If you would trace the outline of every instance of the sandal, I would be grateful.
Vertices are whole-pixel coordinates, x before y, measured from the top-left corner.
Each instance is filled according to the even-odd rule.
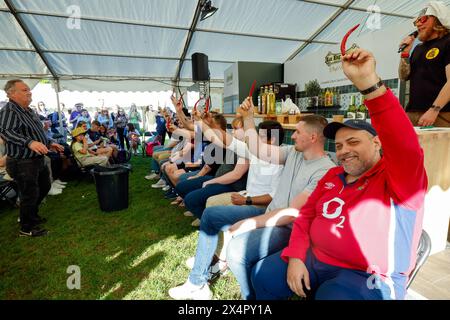
[[[179,205],[182,201],[183,203],[183,199],[181,197],[177,197],[174,201],[171,202],[171,205]]]

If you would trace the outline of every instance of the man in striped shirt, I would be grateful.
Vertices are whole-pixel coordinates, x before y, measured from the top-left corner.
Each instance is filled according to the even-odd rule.
[[[49,148],[59,152],[64,151],[63,147],[55,143],[49,143],[38,116],[32,110],[29,106],[32,100],[32,95],[29,87],[22,80],[9,80],[4,89],[10,101],[0,111],[0,135],[6,142],[6,149],[7,153],[6,168],[9,175],[14,179],[18,186],[20,201],[20,235],[33,237],[47,235],[47,230],[39,228],[39,225],[46,222],[46,218],[41,218],[38,214],[39,205],[50,189],[51,185],[49,172],[47,167],[44,163],[44,155],[49,152]]]

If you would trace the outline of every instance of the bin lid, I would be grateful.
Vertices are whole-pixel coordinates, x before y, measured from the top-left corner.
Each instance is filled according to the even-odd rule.
[[[98,166],[92,169],[91,170],[91,174],[96,175],[102,176],[109,175],[114,175],[124,173],[128,173],[131,169],[131,165],[127,165],[117,164],[116,165],[112,165],[108,167]]]

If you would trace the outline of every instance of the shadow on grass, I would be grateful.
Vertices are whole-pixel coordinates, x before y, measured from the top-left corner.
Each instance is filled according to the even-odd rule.
[[[177,268],[188,254],[192,254],[195,249],[197,237],[194,230],[190,225],[191,220],[182,216],[182,209],[171,206],[169,200],[164,199],[162,192],[151,188],[151,183],[143,178],[146,174],[151,158],[133,157],[133,170],[130,175],[129,186],[130,205],[127,210],[110,213],[102,213],[99,209],[95,186],[88,176],[78,181],[70,181],[63,194],[49,198],[41,207],[40,214],[49,219],[45,226],[50,232],[48,236],[37,238],[18,238],[17,209],[2,204],[0,211],[0,299],[98,299],[104,296],[105,299],[121,299],[137,289],[139,298],[152,298],[152,294],[143,291],[166,291],[165,282],[171,279],[173,269]],[[67,285],[67,268],[72,265],[79,266],[81,271],[81,290],[68,290]],[[141,282],[155,280],[155,285],[149,284],[143,289],[139,289]],[[148,279],[150,272],[155,279]]]

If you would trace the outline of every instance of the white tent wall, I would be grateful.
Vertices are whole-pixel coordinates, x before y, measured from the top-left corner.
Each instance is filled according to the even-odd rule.
[[[325,64],[325,58],[328,53],[340,54],[340,47],[336,45],[334,46],[322,46],[320,52],[311,52],[308,54],[299,56],[295,59],[286,63],[284,67],[285,73],[285,82],[290,83],[297,83],[299,91],[303,91],[305,83],[311,80],[317,79],[322,87],[330,87],[350,84],[343,73],[340,63],[329,66]],[[384,79],[393,79],[398,78],[398,70],[399,56],[397,52],[399,41],[404,37],[411,32],[411,23],[408,21],[401,24],[393,26],[374,32],[365,34],[358,38],[352,37],[348,40],[348,48],[354,43],[372,52],[375,56],[377,60],[377,70],[380,76]],[[391,35],[386,38],[386,34]]]
[[[56,0],[14,0],[13,2],[19,10],[27,11],[37,13],[49,13],[61,15],[75,14],[77,13],[75,9],[79,8],[82,16],[97,19],[107,19],[138,23],[142,23],[189,28],[196,6],[197,0]]]
[[[337,8],[324,5],[308,3],[303,1],[283,0],[273,1],[269,0],[242,0],[238,1],[222,0],[213,0],[214,6],[218,7],[219,9],[212,18],[199,22],[198,27],[199,30],[211,30],[251,34],[265,36],[298,39],[307,39],[320,27],[323,22],[330,18]]]
[[[220,9],[213,16],[203,21],[193,21],[199,6],[199,0],[0,0],[0,26],[2,30],[0,41],[0,77],[26,77],[59,78],[62,87],[68,90],[110,91],[114,90],[133,91],[161,90],[163,85],[157,82],[140,81],[154,79],[169,82],[187,81],[191,78],[190,55],[195,52],[208,54],[212,80],[223,82],[223,71],[231,64],[237,61],[247,61],[284,63],[292,59],[300,58],[310,53],[326,54],[330,45],[337,45],[351,26],[371,20],[375,16],[366,10],[373,5],[378,6],[385,40],[389,38],[398,44],[399,39],[394,38],[394,34],[386,32],[387,28],[411,22],[428,0],[241,0],[212,0],[212,4]],[[357,33],[362,36],[373,32],[368,27]],[[115,77],[126,81],[110,81]],[[450,0],[443,1],[450,6]]]

